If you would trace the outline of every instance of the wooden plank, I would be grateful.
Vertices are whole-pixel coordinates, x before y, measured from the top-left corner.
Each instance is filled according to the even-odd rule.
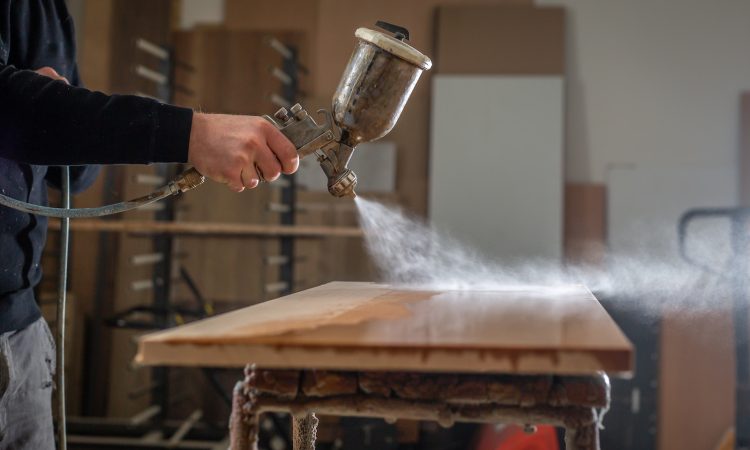
[[[315,238],[338,237],[362,237],[362,230],[358,227],[302,226],[230,223],[196,222],[161,222],[153,220],[135,220],[111,221],[92,219],[71,220],[71,230],[82,232],[112,232],[142,234],[173,234],[187,236],[222,236],[231,237],[254,236],[268,236],[277,237],[286,236]],[[49,225],[50,230],[59,230],[59,222],[53,221]]]
[[[565,71],[565,10],[561,7],[541,7],[510,5],[452,5],[438,7],[436,37],[436,74],[471,74],[562,75]]]
[[[557,287],[511,286],[501,291],[419,291],[401,290],[373,283],[334,282],[288,296],[166,331],[148,335],[140,339],[137,362],[150,365],[237,366],[252,363],[271,368],[333,368],[343,370],[394,370],[531,373],[591,373],[601,370],[621,374],[632,371],[632,346],[588,289],[580,285]]]
[[[659,388],[658,449],[698,450],[714,448],[718,439],[734,422],[736,374],[735,369],[734,341],[731,308],[716,308],[711,311],[696,312],[676,311],[665,314],[662,322]]]
[[[591,265],[599,265],[603,262],[606,245],[606,186],[598,184],[568,184],[565,188],[564,254],[567,263]]]

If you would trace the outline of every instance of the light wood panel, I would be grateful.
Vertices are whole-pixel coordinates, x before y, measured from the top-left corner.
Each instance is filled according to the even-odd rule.
[[[510,6],[506,5],[450,5],[438,7],[436,38],[436,72],[442,74],[508,74],[525,75],[532,74],[563,75],[565,71],[565,10],[560,7]]]
[[[567,184],[565,188],[564,254],[567,264],[598,265],[603,263],[606,246],[606,186],[597,184]]]
[[[697,450],[712,449],[729,427],[733,425],[735,404],[734,391],[736,385],[733,330],[731,309],[718,309],[708,312],[673,312],[665,314],[662,327],[660,371],[658,448],[662,450]]]
[[[239,366],[254,362],[263,367],[305,367],[350,369],[536,373],[590,373],[600,370],[623,374],[632,371],[632,346],[595,298],[584,286],[576,285],[551,288],[528,286],[511,286],[501,291],[419,291],[401,290],[378,284],[334,282],[295,294],[141,338],[137,361],[144,364],[208,366]]]

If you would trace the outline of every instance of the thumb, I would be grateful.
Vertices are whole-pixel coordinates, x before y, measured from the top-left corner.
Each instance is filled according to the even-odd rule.
[[[41,75],[57,80],[64,81],[67,85],[70,82],[64,77],[59,74],[54,68],[47,66],[38,69],[34,71]]]

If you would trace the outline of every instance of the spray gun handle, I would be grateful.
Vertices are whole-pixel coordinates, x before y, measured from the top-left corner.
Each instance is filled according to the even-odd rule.
[[[286,108],[280,108],[273,117],[263,116],[275,126],[296,146],[300,158],[317,152],[319,162],[328,179],[328,189],[331,194],[337,197],[356,197],[354,190],[357,184],[357,178],[355,173],[347,167],[353,148],[341,143],[341,130],[335,124],[331,113],[323,109],[317,111],[324,116],[325,123],[320,125],[314,120],[300,104],[295,104],[288,112]]]
[[[321,125],[317,123],[298,102],[288,112],[286,108],[279,109],[272,117],[266,115],[262,117],[273,124],[293,143],[299,154],[300,159],[336,141],[339,134],[337,129],[333,124],[333,120],[330,112],[323,110],[318,111],[324,115],[325,123]]]

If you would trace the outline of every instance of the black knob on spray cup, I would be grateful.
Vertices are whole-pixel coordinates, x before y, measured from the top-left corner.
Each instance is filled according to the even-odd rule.
[[[376,26],[389,32],[393,33],[395,38],[402,41],[405,40],[409,40],[409,30],[403,27],[383,21],[377,21]]]

